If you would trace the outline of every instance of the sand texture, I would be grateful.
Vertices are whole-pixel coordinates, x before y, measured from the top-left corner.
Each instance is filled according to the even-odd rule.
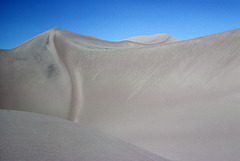
[[[179,161],[238,161],[240,157],[240,60],[240,29],[232,30],[225,32],[189,40],[181,41],[167,34],[135,37],[116,42],[105,41],[89,36],[84,36],[56,28],[45,32],[34,38],[12,49],[0,51],[0,108],[25,111],[53,116],[77,122],[85,126],[99,130],[105,134],[113,136],[170,160]]]
[[[6,110],[0,110],[0,130],[1,128],[0,139],[1,143],[0,148],[0,160],[7,161],[15,161],[19,160],[26,161],[79,161],[132,161],[136,160],[143,161],[167,161],[167,160],[122,141],[97,131],[66,120],[27,112]]]

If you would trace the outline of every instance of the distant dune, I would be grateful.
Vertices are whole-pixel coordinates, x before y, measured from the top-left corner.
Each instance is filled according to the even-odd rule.
[[[145,44],[160,44],[173,42],[180,41],[180,40],[176,38],[171,36],[172,35],[164,34],[155,34],[157,35],[145,36],[139,36],[128,38],[121,41],[129,41]]]
[[[48,115],[70,120],[85,126],[99,130],[107,135],[111,135],[129,143],[171,160],[182,161],[238,161],[240,157],[239,151],[240,147],[240,61],[240,28],[221,33],[183,41],[166,34],[160,34],[149,36],[139,36],[116,42],[105,41],[89,36],[84,36],[60,29],[55,28],[41,34],[30,40],[10,50],[0,50],[0,108],[7,109],[25,111]]]

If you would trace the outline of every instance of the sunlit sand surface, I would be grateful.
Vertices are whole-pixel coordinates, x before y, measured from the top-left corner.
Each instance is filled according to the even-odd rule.
[[[129,158],[136,156],[136,160],[145,154],[145,150],[168,159],[176,161],[238,161],[240,157],[240,57],[240,29],[232,30],[225,32],[189,40],[182,41],[167,34],[160,34],[149,36],[141,36],[130,38],[117,42],[104,41],[91,36],[84,36],[56,28],[45,32],[34,38],[12,49],[0,51],[0,108],[24,111],[52,116],[76,122],[87,127],[98,130],[107,135],[104,139],[98,142],[98,147],[108,141],[109,135],[120,139],[144,150],[134,149],[133,155],[127,154]],[[26,125],[38,118],[41,115],[20,113],[11,111],[9,116],[12,120],[16,116],[23,127],[24,123],[21,118],[27,117]],[[122,143],[113,142],[117,147],[114,152],[123,154]],[[18,139],[29,134],[30,127],[25,131],[20,131]],[[73,123],[68,122],[70,130],[82,128]],[[50,117],[46,118],[51,120],[44,130],[51,129],[51,126],[55,126]],[[60,127],[51,131],[56,134],[61,131]],[[147,152],[146,158],[152,155],[154,159],[161,159]],[[20,143],[13,140],[9,141],[9,145]],[[107,156],[106,152],[110,145],[107,142],[104,157]],[[94,131],[86,140],[96,136]],[[97,150],[93,160],[100,156]],[[109,154],[110,161],[116,155]],[[7,123],[2,125],[18,128]],[[66,122],[59,119],[60,124]],[[34,139],[41,134],[31,137]],[[132,147],[129,145],[129,154]],[[42,121],[46,116],[41,116]],[[69,154],[75,153],[69,150]],[[71,135],[76,136],[74,131]],[[37,126],[32,128],[38,130]],[[82,151],[81,155],[86,154]]]

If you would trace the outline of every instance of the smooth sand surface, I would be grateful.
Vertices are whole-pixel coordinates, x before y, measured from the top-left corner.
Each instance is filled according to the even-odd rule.
[[[53,117],[26,112],[6,110],[0,110],[0,127],[1,131],[0,136],[0,160],[5,161],[72,161],[132,161],[136,160],[143,161],[167,161],[167,160],[149,152],[143,150],[120,140],[97,131],[66,120]]]
[[[154,34],[156,35],[144,36],[139,36],[128,38],[121,41],[129,41],[136,42],[144,44],[159,44],[168,43],[180,41],[180,40],[167,34]]]
[[[151,36],[145,39],[139,38],[134,38],[136,42],[130,41],[110,42],[72,33],[59,29],[52,29],[11,50],[1,50],[0,55],[0,108],[20,110],[55,116],[77,122],[81,124],[101,131],[171,160],[182,161],[238,161],[240,157],[240,126],[240,29],[233,30],[190,40],[161,43],[156,43],[155,37]]]

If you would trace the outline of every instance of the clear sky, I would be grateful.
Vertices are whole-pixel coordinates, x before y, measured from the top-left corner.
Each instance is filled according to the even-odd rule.
[[[0,0],[0,48],[6,49],[14,47],[43,32],[55,27],[61,28],[66,30],[85,35],[92,35],[98,38],[111,41],[118,41],[130,37],[144,35],[149,35],[161,33],[167,33],[182,40],[194,38],[238,28],[240,27],[240,0],[88,0],[84,1],[80,0],[69,0],[65,1],[59,0]]]

